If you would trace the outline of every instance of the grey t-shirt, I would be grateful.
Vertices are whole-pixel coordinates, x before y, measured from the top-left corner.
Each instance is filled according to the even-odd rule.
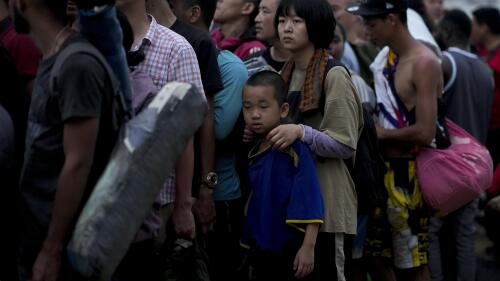
[[[479,58],[474,54],[455,48],[451,48],[444,52],[444,59],[448,59],[452,68],[452,74],[449,82],[445,86],[443,98],[447,106],[447,116],[453,121],[463,128],[485,145],[492,107],[494,83],[492,74],[487,65]]]

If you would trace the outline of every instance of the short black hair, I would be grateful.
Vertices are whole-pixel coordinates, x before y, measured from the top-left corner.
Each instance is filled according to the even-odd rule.
[[[249,26],[251,27],[255,26],[255,19],[259,12],[259,7],[261,0],[244,0],[245,2],[249,2],[254,4],[254,8],[252,12],[249,16]]]
[[[500,13],[499,9],[492,7],[484,7],[477,9],[471,14],[473,14],[476,21],[481,24],[486,24],[490,30],[490,32],[497,35],[500,34]]]
[[[457,9],[445,11],[444,17],[440,20],[439,26],[440,30],[447,32],[450,37],[454,40],[463,43],[467,43],[469,40],[472,28],[472,24],[470,19],[468,15],[464,11]]]
[[[281,0],[275,16],[275,28],[278,28],[279,17],[287,16],[292,10],[295,11],[296,15],[305,20],[309,40],[312,42],[316,49],[321,49],[319,48],[327,49],[332,41],[336,25],[336,21],[330,6],[325,0]]]
[[[286,102],[287,94],[287,87],[285,82],[280,74],[274,71],[270,70],[266,70],[255,73],[246,81],[246,86],[271,86],[274,90],[274,97],[278,103],[279,106]]]
[[[68,19],[67,10],[68,1],[66,0],[39,0],[47,9],[51,11],[53,15],[56,19],[65,24],[68,23],[69,17]]]
[[[186,8],[190,8],[196,5],[200,6],[200,7],[202,11],[202,16],[203,20],[207,27],[209,27],[210,26],[213,19],[216,7],[217,0],[183,0],[183,4]]]

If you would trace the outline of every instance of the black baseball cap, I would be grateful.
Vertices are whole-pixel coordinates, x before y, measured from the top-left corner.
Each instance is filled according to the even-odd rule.
[[[360,0],[359,3],[354,4],[347,7],[346,10],[350,13],[361,16],[374,16],[387,14],[392,13],[398,13],[404,11],[408,8],[408,0]]]

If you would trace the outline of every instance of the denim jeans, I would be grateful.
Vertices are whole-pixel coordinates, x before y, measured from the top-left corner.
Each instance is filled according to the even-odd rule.
[[[109,5],[97,9],[79,10],[79,15],[80,31],[103,55],[113,70],[120,83],[120,87],[128,112],[132,114],[132,94],[131,85],[125,50],[122,43],[123,35],[121,28],[116,15],[116,7]]]
[[[429,252],[430,258],[430,268],[432,281],[450,280],[471,281],[475,280],[476,272],[476,259],[474,249],[474,243],[476,227],[475,226],[475,220],[478,210],[478,198],[458,210],[442,218],[436,217],[431,218],[429,234],[430,246]],[[448,249],[451,245],[455,249]]]

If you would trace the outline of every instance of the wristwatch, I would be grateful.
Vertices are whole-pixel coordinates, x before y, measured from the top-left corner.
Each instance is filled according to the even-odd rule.
[[[218,181],[218,175],[214,172],[210,172],[203,176],[202,179],[202,183],[206,185],[208,188],[213,189],[217,185]]]

